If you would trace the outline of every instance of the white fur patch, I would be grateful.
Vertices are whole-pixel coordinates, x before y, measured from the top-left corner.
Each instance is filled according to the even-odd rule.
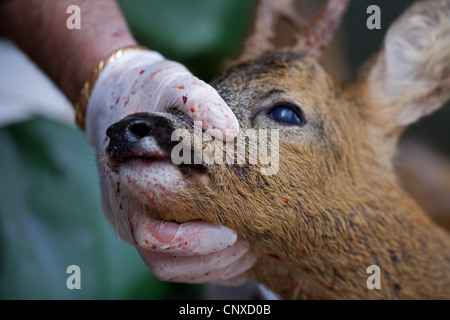
[[[172,196],[187,186],[187,184],[178,169],[169,161],[151,161],[139,159],[135,159],[127,162],[121,165],[120,178],[121,185],[135,197],[144,203],[154,206],[165,206],[167,202],[167,198]]]

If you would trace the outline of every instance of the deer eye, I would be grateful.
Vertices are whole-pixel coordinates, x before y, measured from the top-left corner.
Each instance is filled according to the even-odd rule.
[[[271,118],[272,119],[281,123],[297,125],[299,125],[303,124],[303,122],[302,118],[296,110],[291,106],[287,104],[279,104],[272,108],[268,113]]]

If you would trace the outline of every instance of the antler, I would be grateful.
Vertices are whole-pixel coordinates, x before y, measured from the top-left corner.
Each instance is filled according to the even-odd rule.
[[[246,41],[244,45],[244,49],[239,60],[248,60],[256,57],[262,54],[273,50],[273,46],[271,42],[275,35],[274,30],[278,18],[285,18],[300,29],[304,26],[304,19],[299,16],[296,12],[293,5],[294,0],[260,0],[256,11],[253,30],[250,36]],[[299,52],[306,52],[315,55],[320,55],[322,48],[328,44],[337,28],[350,0],[327,0],[319,15],[305,28],[293,50]]]
[[[311,22],[301,36],[297,44],[293,49],[294,51],[301,52],[306,52],[312,55],[319,56],[321,53],[323,48],[326,47],[331,40],[340,23],[349,3],[349,0],[328,0],[317,17]]]

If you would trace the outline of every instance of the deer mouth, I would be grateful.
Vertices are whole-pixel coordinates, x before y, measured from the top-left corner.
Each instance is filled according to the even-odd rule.
[[[156,162],[166,162],[171,163],[184,174],[196,173],[203,174],[207,174],[207,169],[203,164],[199,164],[192,161],[189,163],[177,163],[171,158],[172,150],[179,142],[171,139],[173,129],[173,123],[166,118],[168,115],[145,113],[137,113],[129,116],[109,127],[107,131],[107,135],[110,140],[105,152],[106,163],[114,172],[118,173],[121,167],[137,160],[145,164],[150,165]],[[190,156],[194,161],[194,154]]]
[[[114,124],[108,128],[107,133],[109,143],[104,152],[103,157],[111,178],[112,186],[119,184],[121,193],[131,196],[139,202],[164,211],[171,207],[177,207],[173,204],[177,201],[177,194],[186,192],[190,185],[209,184],[209,174],[206,166],[194,162],[188,163],[179,163],[171,158],[172,150],[180,141],[172,141],[173,125],[166,115],[146,114],[133,114]]]
[[[175,164],[170,157],[169,157],[161,150],[146,151],[142,150],[135,150],[130,154],[125,155],[120,153],[120,160],[118,160],[116,156],[107,149],[105,152],[105,156],[106,162],[110,169],[115,173],[120,174],[121,167],[125,166],[129,166],[135,163],[139,162],[143,165],[149,166],[155,163],[160,162],[164,162],[172,165],[177,168],[183,175],[188,176],[193,174],[202,175],[200,174],[208,175],[208,169],[202,164],[189,164],[183,163],[179,164]]]

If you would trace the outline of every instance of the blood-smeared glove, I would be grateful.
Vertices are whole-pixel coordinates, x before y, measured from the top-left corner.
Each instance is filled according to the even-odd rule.
[[[102,156],[109,142],[105,131],[110,125],[133,113],[163,111],[168,107],[177,108],[193,120],[202,122],[203,129],[211,135],[223,140],[231,140],[236,136],[239,128],[238,123],[233,113],[212,87],[195,77],[181,64],[167,60],[156,52],[145,50],[137,50],[128,52],[105,67],[96,82],[88,104],[85,119],[85,130],[89,141],[96,149],[99,155],[99,166],[103,207],[106,216],[113,229],[122,238],[134,244],[149,268],[157,277],[163,280],[183,282],[209,282],[225,284],[241,284],[245,278],[244,273],[255,263],[255,257],[248,243],[238,239],[234,231],[224,227],[201,221],[194,221],[181,224],[157,220],[147,215],[135,206],[129,204],[120,187],[118,176],[105,162]]]

